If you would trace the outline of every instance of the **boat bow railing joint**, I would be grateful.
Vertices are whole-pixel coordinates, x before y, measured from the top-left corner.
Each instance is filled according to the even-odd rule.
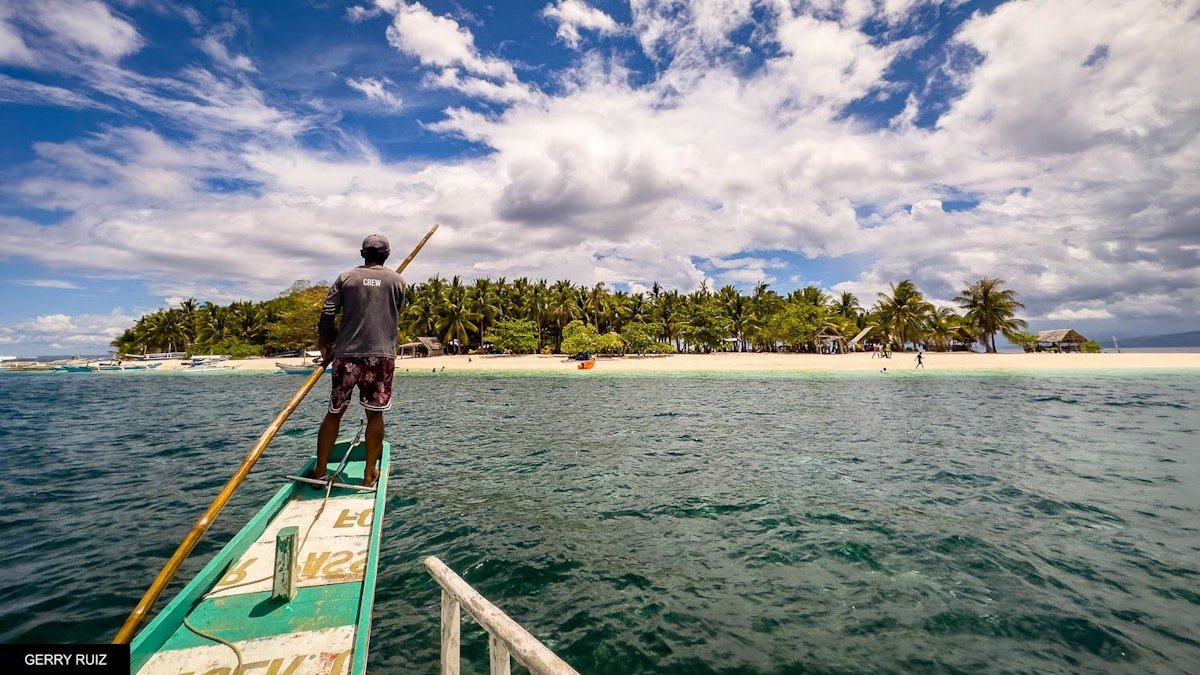
[[[460,607],[465,607],[468,613],[489,634],[490,675],[510,675],[510,657],[527,668],[534,675],[579,675],[575,670],[514,620],[489,601],[436,557],[431,556],[424,559],[424,566],[442,589],[441,606],[441,675],[459,675]]]

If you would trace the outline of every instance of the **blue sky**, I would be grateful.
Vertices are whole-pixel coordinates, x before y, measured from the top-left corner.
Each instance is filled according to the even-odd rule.
[[[174,0],[0,0],[0,354],[99,353],[140,315],[191,297],[219,303],[272,298],[297,279],[328,280],[356,262],[360,238],[379,231],[404,251],[436,221],[443,225],[407,276],[528,277],[632,289],[770,285],[782,293],[807,284],[854,293],[868,306],[893,283],[910,278],[936,304],[949,304],[964,281],[997,276],[1018,292],[1033,330],[1070,326],[1100,339],[1200,328],[1200,0],[996,0],[543,0],[539,2],[178,2]]]

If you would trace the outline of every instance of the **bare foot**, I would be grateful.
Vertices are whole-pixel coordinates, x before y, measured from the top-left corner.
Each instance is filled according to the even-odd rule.
[[[376,468],[366,469],[363,481],[363,487],[373,487],[377,481],[379,476],[379,470]]]
[[[321,481],[326,481],[329,477],[327,474],[318,476],[315,470],[310,470],[305,473],[303,477],[306,478]],[[313,489],[320,489],[322,486],[312,483],[308,483],[309,487]]]

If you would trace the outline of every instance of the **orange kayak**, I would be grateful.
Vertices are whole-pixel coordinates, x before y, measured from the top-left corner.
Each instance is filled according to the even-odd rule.
[[[577,368],[582,370],[591,369],[595,366],[595,359],[589,359],[578,364]]]

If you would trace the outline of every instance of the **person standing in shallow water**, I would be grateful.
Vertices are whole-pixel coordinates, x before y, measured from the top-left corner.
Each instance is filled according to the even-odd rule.
[[[363,480],[363,486],[373,486],[378,478],[378,463],[381,456],[385,429],[384,412],[390,409],[396,352],[399,313],[405,296],[406,284],[400,274],[384,266],[390,252],[390,246],[385,236],[372,234],[364,239],[360,250],[364,264],[341,274],[333,284],[326,298],[318,326],[318,346],[325,361],[332,359],[331,394],[327,413],[318,432],[316,469],[310,477],[324,480],[331,453],[339,432],[341,419],[348,406],[352,392],[357,387],[361,404],[366,412],[366,467]],[[335,318],[341,312],[340,330],[336,327]]]

